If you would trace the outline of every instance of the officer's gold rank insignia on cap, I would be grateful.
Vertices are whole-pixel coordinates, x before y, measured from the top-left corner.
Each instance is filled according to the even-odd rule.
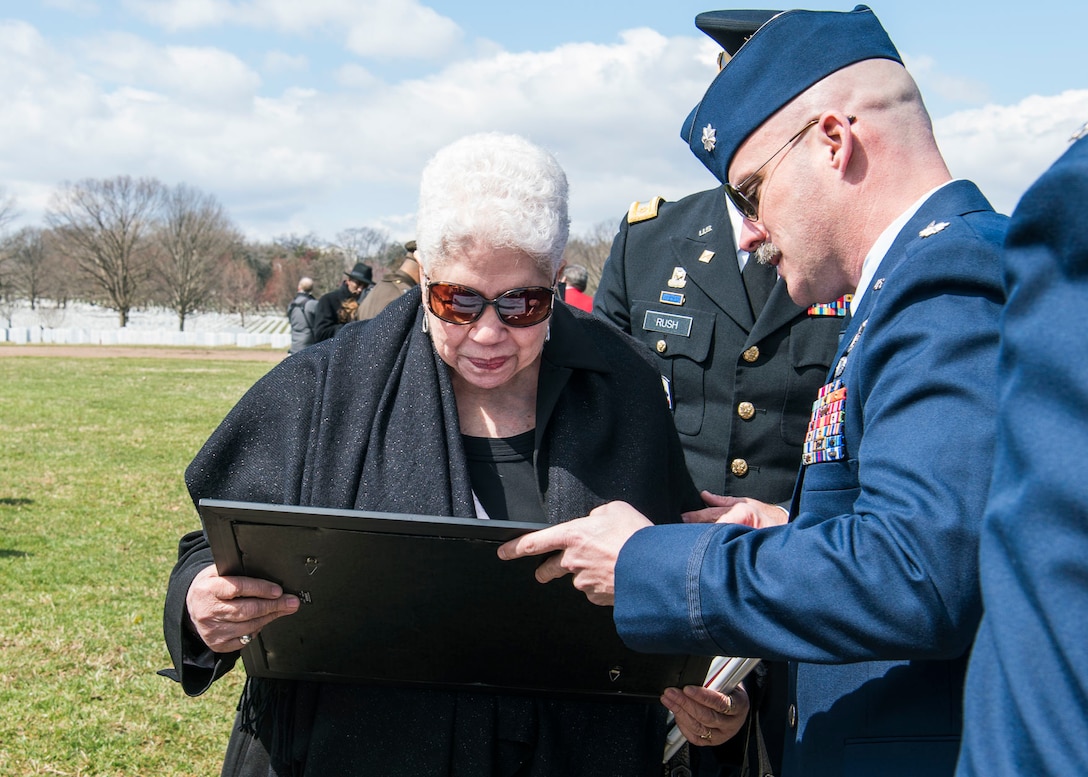
[[[652,219],[657,217],[660,205],[665,199],[661,196],[656,196],[651,201],[644,203],[637,201],[633,202],[630,207],[628,212],[627,219],[628,223],[632,224]]]
[[[949,222],[940,222],[930,221],[932,222],[919,232],[919,237],[923,238],[927,238],[937,234],[949,226]]]

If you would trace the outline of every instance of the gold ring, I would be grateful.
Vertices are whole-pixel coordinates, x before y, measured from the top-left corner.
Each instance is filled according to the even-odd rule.
[[[244,646],[248,645],[252,640],[252,635],[248,634],[244,634],[238,638],[241,644]]]
[[[713,735],[713,731],[708,728],[706,733],[700,735],[700,738],[709,742],[711,741]]]

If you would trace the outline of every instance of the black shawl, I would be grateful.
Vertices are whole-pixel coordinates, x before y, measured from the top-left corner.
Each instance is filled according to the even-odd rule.
[[[474,517],[473,501],[449,372],[422,328],[419,289],[401,296],[375,319],[346,326],[337,337],[289,357],[258,382],[231,411],[186,470],[186,479],[193,501],[205,498]],[[365,686],[249,680],[223,773],[266,775],[271,751],[273,773],[336,774],[513,774],[550,775],[655,773],[663,733],[661,708],[652,705],[557,701],[515,696],[374,688]],[[538,395],[536,469],[549,523],[580,517],[606,501],[623,498],[657,521],[677,520],[680,512],[700,505],[666,406],[658,372],[636,343],[604,323],[559,304],[550,320],[551,338],[544,350]],[[165,630],[177,678],[188,694],[199,694],[234,665],[238,654],[213,655],[184,629],[184,596],[195,574],[212,561],[205,539],[198,531],[183,538],[167,596]]]

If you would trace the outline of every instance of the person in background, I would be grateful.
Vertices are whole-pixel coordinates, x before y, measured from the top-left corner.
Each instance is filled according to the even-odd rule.
[[[355,314],[359,304],[373,284],[371,267],[359,261],[350,271],[344,273],[345,279],[338,288],[322,296],[318,301],[314,323],[315,342],[320,342],[334,337],[344,325],[354,320]]]
[[[782,776],[951,775],[955,768],[962,724],[963,684],[968,652],[979,622],[978,539],[993,464],[999,315],[1002,307],[1001,250],[1007,224],[969,180],[953,180],[937,146],[921,95],[886,32],[869,7],[846,12],[786,11],[764,24],[724,67],[683,126],[691,150],[726,186],[726,193],[744,216],[739,246],[776,267],[795,303],[806,306],[853,292],[850,321],[811,416],[790,522],[780,525],[780,507],[748,499],[688,517],[725,522],[656,526],[622,501],[597,509],[589,517],[529,534],[498,549],[502,558],[551,553],[536,572],[542,582],[573,573],[575,585],[597,603],[610,604],[620,637],[635,650],[750,656],[789,662],[790,679]],[[663,697],[689,742],[719,742],[728,700],[706,706],[687,693],[670,688]]]
[[[367,295],[356,310],[356,320],[367,320],[374,317],[385,308],[388,304],[419,284],[419,266],[416,256],[417,242],[411,239],[405,245],[405,255],[398,269],[382,278]]]
[[[560,523],[615,498],[625,498],[649,513],[674,517],[699,504],[653,365],[614,327],[555,303],[556,278],[569,230],[567,178],[551,153],[515,135],[471,135],[438,151],[421,176],[417,231],[422,282],[370,321],[348,324],[339,335],[282,362],[257,383],[219,426],[185,472],[190,496],[383,512]],[[665,709],[655,700],[573,700],[553,696],[251,679],[247,681],[225,759],[224,775],[448,775],[460,777],[659,777],[666,730]],[[268,580],[219,577],[202,531],[182,538],[164,609],[164,628],[176,678],[187,694],[198,695],[234,666],[241,648],[269,622],[297,611],[299,600]],[[556,651],[578,651],[577,634],[556,634]],[[362,627],[355,613],[344,613],[344,638]]]
[[[588,283],[588,273],[585,267],[578,265],[564,265],[560,274],[560,285],[563,290],[563,299],[567,304],[584,311],[591,312],[593,305],[593,297],[584,293]]]
[[[291,334],[291,345],[289,349],[289,354],[296,353],[314,342],[314,326],[317,303],[317,299],[312,295],[313,281],[310,277],[302,277],[298,283],[297,292],[287,309],[287,317],[289,322]]]
[[[997,452],[980,545],[980,573],[984,612],[969,664],[964,707],[964,738],[957,773],[961,777],[1011,777],[1023,775],[1088,775],[1088,533],[1088,483],[1082,475],[1088,456],[1088,287],[1088,139],[1084,125],[1072,147],[1026,192],[1013,214],[1004,253],[1004,275],[1008,301],[1002,316],[997,419]]]

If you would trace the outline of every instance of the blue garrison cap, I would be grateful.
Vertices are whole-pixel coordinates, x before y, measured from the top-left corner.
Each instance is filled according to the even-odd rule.
[[[780,109],[822,79],[851,64],[870,59],[888,59],[902,63],[901,57],[883,27],[868,7],[860,5],[849,12],[790,10],[774,16],[764,24],[740,47],[711,84],[703,98],[686,119],[681,134],[697,158],[723,183],[728,182],[728,167],[737,150],[749,136]]]

